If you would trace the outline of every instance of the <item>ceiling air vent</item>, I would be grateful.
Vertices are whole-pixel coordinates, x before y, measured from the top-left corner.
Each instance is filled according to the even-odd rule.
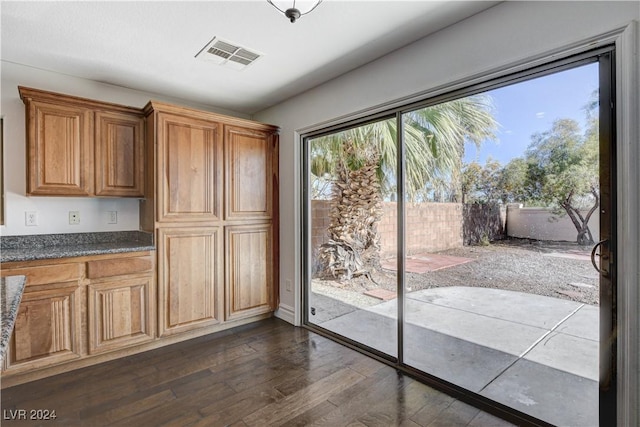
[[[194,57],[213,62],[222,65],[228,66],[235,69],[242,69],[251,64],[261,57],[261,54],[254,52],[230,42],[214,37],[211,41],[204,46]]]

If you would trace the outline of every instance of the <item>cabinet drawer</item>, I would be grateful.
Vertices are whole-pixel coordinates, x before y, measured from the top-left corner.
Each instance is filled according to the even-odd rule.
[[[92,279],[147,272],[153,269],[153,261],[151,256],[144,256],[142,257],[121,258],[113,259],[99,260],[87,262],[87,278]]]
[[[45,266],[21,268],[3,270],[1,275],[22,275],[26,276],[26,286],[49,284],[50,283],[59,283],[72,281],[76,281],[80,276],[80,268],[81,264],[77,263],[70,263],[68,264],[64,264]]]

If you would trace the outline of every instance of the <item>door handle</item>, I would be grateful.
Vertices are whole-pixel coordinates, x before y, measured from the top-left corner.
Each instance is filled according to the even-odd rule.
[[[598,247],[606,243],[608,243],[608,239],[604,239],[595,244],[591,252],[591,261],[596,271],[605,277],[609,277],[609,273],[608,271],[604,271],[599,268],[595,260],[596,255],[597,256],[601,256],[601,254],[596,254]]]

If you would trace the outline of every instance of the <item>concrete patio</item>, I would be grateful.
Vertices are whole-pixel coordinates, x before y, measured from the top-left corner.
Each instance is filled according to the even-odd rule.
[[[598,425],[598,342],[599,326],[598,307],[555,298],[497,289],[462,287],[444,287],[413,292],[407,294],[404,356],[407,364],[556,425],[588,427]],[[362,308],[351,307],[341,302],[332,302],[345,307],[330,307],[331,299],[314,295],[314,303],[318,311],[330,310],[336,317],[316,323],[322,327],[392,355],[397,353],[397,299]]]

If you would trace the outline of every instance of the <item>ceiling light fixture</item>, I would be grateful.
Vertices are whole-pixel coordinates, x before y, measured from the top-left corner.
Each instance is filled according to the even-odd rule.
[[[316,0],[312,2],[304,2],[310,5],[303,9],[309,9],[302,13],[296,6],[296,1],[294,0],[293,1],[292,7],[285,10],[280,9],[279,7],[274,4],[272,0],[266,0],[270,4],[280,12],[284,14],[289,19],[291,23],[293,23],[302,16],[307,14],[314,10],[323,0]]]

